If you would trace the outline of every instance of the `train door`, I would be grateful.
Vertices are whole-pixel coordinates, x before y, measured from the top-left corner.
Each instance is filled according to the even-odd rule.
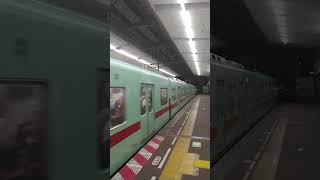
[[[148,135],[152,133],[154,130],[154,85],[150,84],[141,84],[141,88],[142,108],[142,113],[140,114],[144,114],[144,121],[146,124],[146,132]]]

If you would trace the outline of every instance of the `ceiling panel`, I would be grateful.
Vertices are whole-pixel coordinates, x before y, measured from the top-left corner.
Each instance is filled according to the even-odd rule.
[[[244,0],[247,7],[262,31],[264,32],[268,39],[274,42],[287,44],[283,39],[281,34],[286,34],[288,43],[289,44],[307,46],[319,46],[320,44],[320,1],[316,0],[310,0],[306,1],[298,0],[257,0],[253,1],[249,0]]]
[[[149,0],[153,8],[164,26],[187,63],[190,68],[195,75],[199,74],[197,73],[196,63],[199,66],[200,75],[205,76],[210,76],[210,55],[209,57],[210,49],[210,0],[185,0],[185,8],[190,14],[191,23],[191,27],[193,31],[194,36],[192,39],[194,42],[196,51],[195,51],[198,58],[194,59],[189,43],[190,38],[186,35],[186,28],[181,16],[181,7],[179,1],[153,0]]]

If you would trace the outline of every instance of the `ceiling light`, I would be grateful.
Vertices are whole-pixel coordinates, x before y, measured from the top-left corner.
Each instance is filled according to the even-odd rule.
[[[185,10],[182,10],[180,13],[183,23],[185,27],[191,27],[192,25],[191,19],[190,12]]]
[[[111,44],[110,45],[110,49],[113,50],[117,48]]]
[[[283,43],[287,44],[289,40],[288,35],[287,18],[286,18],[284,4],[282,0],[272,0],[271,3],[273,13],[275,17],[276,24],[278,29],[278,33],[280,34],[280,39]]]
[[[198,58],[197,54],[192,54],[196,69],[198,75],[200,75],[200,70],[199,65]]]
[[[136,60],[139,58],[135,56],[126,51],[119,49],[115,49],[115,51],[119,53],[132,59]]]
[[[188,40],[189,38],[188,42],[193,59],[195,64],[196,70],[198,75],[200,75],[200,70],[198,62],[198,58],[196,54],[197,50],[196,49],[195,41],[191,40],[194,38],[194,33],[192,27],[192,21],[191,17],[190,12],[186,10],[185,5],[185,0],[179,0],[180,5],[182,10],[181,11],[180,13],[183,24],[185,26],[185,30]]]
[[[191,40],[187,41],[189,42],[189,46],[192,53],[196,53],[196,51],[195,42]]]
[[[137,60],[137,61],[144,64],[148,65],[151,64],[146,61],[140,58],[139,58],[135,60]]]
[[[192,54],[194,61],[198,61],[198,57],[197,54]]]
[[[163,69],[160,69],[158,70],[169,75],[175,77],[175,75]]]
[[[201,76],[200,75],[200,71],[198,67],[197,69],[197,75]]]
[[[183,11],[184,9],[185,11],[185,0],[179,0],[180,5]]]
[[[188,27],[186,27],[185,32],[186,30],[187,38],[190,39],[194,38],[194,33],[192,28]]]

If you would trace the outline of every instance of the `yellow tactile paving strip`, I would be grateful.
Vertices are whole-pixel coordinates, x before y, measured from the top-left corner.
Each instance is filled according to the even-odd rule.
[[[197,175],[195,174],[197,167],[194,166],[194,161],[199,160],[199,156],[198,154],[188,153],[188,149],[191,142],[191,138],[181,137],[177,140],[175,147],[174,145],[174,147],[166,165],[159,179],[162,180],[181,180],[183,174],[190,175]],[[180,135],[183,136],[191,137],[192,135],[193,129],[195,122],[200,99],[197,99],[192,110],[188,119],[187,120],[185,125],[182,130]]]
[[[209,169],[210,169],[210,161],[200,160],[195,160],[193,165],[196,167],[200,168]]]

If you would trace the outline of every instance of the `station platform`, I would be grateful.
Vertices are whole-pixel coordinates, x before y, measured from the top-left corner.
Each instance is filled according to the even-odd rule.
[[[242,180],[290,180],[313,179],[320,179],[320,175],[317,164],[320,160],[320,130],[320,105],[308,104],[282,104],[275,108],[267,115],[243,138],[221,159],[217,163],[213,168],[213,178],[216,180],[233,180],[237,179]]]
[[[132,159],[127,162],[111,179],[114,180],[170,180],[191,180],[195,179],[208,180],[210,179],[210,127],[210,95],[199,95],[195,97],[180,111],[142,148],[138,152]]]

